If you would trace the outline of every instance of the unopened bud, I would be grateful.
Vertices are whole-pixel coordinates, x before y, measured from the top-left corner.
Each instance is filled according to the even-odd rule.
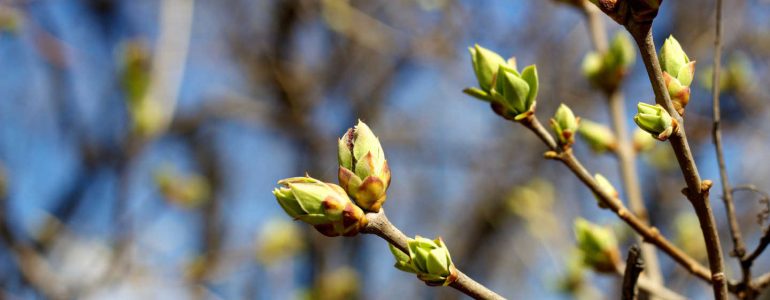
[[[605,177],[597,172],[594,177],[594,178],[600,190],[606,194],[614,198],[618,198],[619,194],[610,181]],[[600,195],[595,195],[597,200],[599,208],[607,209],[608,207],[604,202],[600,200]]]
[[[583,73],[593,85],[608,93],[616,90],[635,61],[636,55],[636,50],[627,35],[619,32],[614,38],[608,50],[603,53],[593,52],[588,54],[583,61]]]
[[[386,199],[386,192],[391,180],[391,173],[384,152],[378,139],[367,125],[359,120],[356,126],[348,130],[338,142],[339,180],[340,184],[357,205],[367,211],[378,212]]]
[[[323,182],[310,177],[296,177],[285,179],[278,182],[282,187],[274,189],[273,192],[278,202],[287,214],[294,218],[314,226],[319,232],[327,236],[354,236],[368,223],[363,211],[350,200],[344,190],[338,185]]]
[[[390,244],[390,248],[396,260],[395,267],[406,272],[415,273],[419,279],[432,286],[448,285],[455,281],[458,276],[458,272],[453,264],[448,250],[440,237],[434,240],[427,239],[417,235],[415,238],[408,241],[408,253],[404,253]]]
[[[578,131],[583,139],[587,142],[591,149],[599,153],[609,150],[614,150],[617,146],[617,141],[615,135],[610,128],[601,124],[584,119],[581,119],[579,126]]]
[[[680,115],[684,115],[684,110],[689,101],[690,95],[690,85],[694,77],[695,61],[691,61],[682,48],[678,41],[671,35],[664,43],[660,51],[659,59],[663,73],[664,80],[670,96],[675,108]]]
[[[678,124],[663,107],[658,104],[654,105],[641,102],[637,105],[638,112],[634,119],[635,123],[642,129],[651,134],[655,138],[659,140],[664,141],[668,139],[668,137],[678,130]]]
[[[569,107],[564,104],[561,104],[550,122],[559,142],[562,147],[570,147],[574,142],[574,136],[577,132],[580,118],[575,116]]]
[[[615,272],[620,263],[620,255],[617,242],[611,229],[607,228],[591,223],[584,219],[578,218],[575,222],[575,232],[578,248],[582,254],[584,264],[592,267],[599,272]]]

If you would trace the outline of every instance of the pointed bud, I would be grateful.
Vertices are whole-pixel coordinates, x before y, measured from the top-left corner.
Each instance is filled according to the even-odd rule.
[[[677,112],[681,115],[684,115],[686,105],[688,104],[690,95],[690,90],[689,86],[693,80],[695,67],[695,61],[691,61],[683,50],[681,46],[673,36],[670,36],[664,43],[660,51],[659,59],[664,78],[669,94]]]
[[[598,225],[591,223],[584,219],[577,218],[574,225],[576,238],[579,251],[582,253],[584,264],[592,267],[599,272],[615,272],[620,264],[620,255],[617,242],[611,229],[602,227]]]
[[[417,235],[414,239],[409,239],[408,244],[408,253],[404,253],[390,244],[390,248],[396,260],[395,267],[406,272],[415,273],[419,279],[432,286],[448,285],[455,281],[458,276],[458,272],[453,264],[448,250],[440,237],[434,240],[427,239]]]
[[[669,36],[665,41],[661,49],[660,48],[659,60],[662,70],[674,76],[677,76],[683,67],[690,62],[688,57],[677,40],[673,36]]]
[[[636,152],[645,152],[651,150],[657,144],[657,140],[644,130],[638,128],[634,131],[633,138],[633,145]]]
[[[285,179],[277,182],[283,186],[272,190],[278,202],[287,214],[294,218],[314,226],[318,231],[327,236],[354,236],[368,223],[363,211],[350,200],[341,187],[334,184],[326,183],[310,177],[296,177]]]
[[[594,178],[600,190],[614,198],[618,198],[619,194],[610,181],[602,175],[598,173],[594,174]],[[606,209],[609,207],[601,201],[599,196],[595,195],[597,201],[600,208]]]
[[[634,119],[635,123],[642,129],[646,131],[659,140],[664,141],[668,139],[668,137],[678,130],[678,124],[663,107],[657,104],[656,105],[652,105],[640,102],[637,107],[638,108],[638,112]]]
[[[593,150],[599,153],[609,150],[614,150],[617,146],[617,141],[615,135],[607,126],[584,119],[580,121],[578,131],[581,136]]]
[[[579,118],[575,116],[569,107],[562,103],[551,120],[551,125],[558,139],[559,143],[563,147],[568,147],[574,143],[574,136],[578,129]]]
[[[505,65],[506,63],[504,59],[498,54],[477,44],[473,47],[469,49],[472,59],[473,67],[481,90],[488,93],[493,86],[494,79],[500,65]]]
[[[357,205],[367,211],[378,212],[386,199],[386,191],[390,184],[391,174],[384,152],[378,139],[367,125],[359,120],[356,126],[348,130],[338,142],[339,180],[340,184]]]

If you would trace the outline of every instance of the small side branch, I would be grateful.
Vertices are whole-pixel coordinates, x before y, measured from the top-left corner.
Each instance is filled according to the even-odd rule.
[[[368,225],[361,231],[364,233],[377,235],[403,252],[408,254],[408,248],[407,243],[409,238],[389,221],[384,212],[384,208],[377,213],[367,213]],[[497,300],[505,298],[492,291],[474,280],[459,270],[458,271],[458,277],[456,281],[452,282],[449,286],[475,299],[493,299]]]
[[[636,299],[636,287],[639,276],[644,269],[645,265],[641,255],[641,250],[638,245],[634,245],[629,249],[626,264],[626,268],[623,276],[622,291],[622,300],[632,300]]]

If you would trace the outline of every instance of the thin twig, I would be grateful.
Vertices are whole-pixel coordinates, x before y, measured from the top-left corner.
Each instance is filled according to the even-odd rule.
[[[720,92],[721,54],[722,47],[721,42],[721,33],[722,29],[721,22],[721,16],[722,0],[716,0],[716,20],[714,60],[714,67],[712,83],[713,129],[712,133],[714,146],[715,145],[721,184],[723,188],[723,200],[725,205],[731,236],[733,243],[733,250],[730,255],[740,258],[745,255],[745,247],[737,219],[732,195],[724,157],[721,130],[721,121],[720,100],[719,96]],[[744,279],[751,277],[747,275]]]
[[[548,158],[556,159],[562,162],[595,194],[599,196],[599,200],[634,230],[643,237],[645,242],[653,244],[666,253],[673,259],[691,273],[700,278],[710,283],[713,279],[709,270],[679,248],[666,239],[656,228],[647,225],[627,209],[620,200],[608,194],[600,188],[591,175],[573,154],[571,150],[567,150],[560,153],[556,151],[561,151],[556,145],[552,137],[536,117],[523,119],[521,123],[536,134],[542,140],[543,140],[551,151],[546,153]]]
[[[629,137],[626,122],[628,118],[625,107],[625,103],[621,91],[616,89],[605,94],[608,100],[610,115],[618,145],[614,152],[618,158],[621,177],[631,211],[643,221],[649,224],[648,216],[640,186],[636,164],[636,152]],[[605,27],[599,9],[587,1],[583,1],[581,7],[585,17],[594,48],[598,52],[603,53],[607,51],[608,45]],[[647,270],[645,274],[654,282],[663,285],[663,278],[655,249],[652,245],[642,244],[642,254],[647,263]]]
[[[409,238],[404,234],[388,220],[383,209],[376,213],[367,213],[368,224],[362,232],[364,233],[377,235],[405,253],[409,253],[407,243]],[[458,270],[458,279],[449,285],[449,286],[475,299],[506,299],[482,285]]]
[[[646,266],[641,255],[641,248],[634,244],[629,250],[626,262],[626,266],[623,277],[622,290],[622,300],[632,300],[636,299],[636,289],[639,276]]]
[[[669,139],[676,156],[687,185],[685,194],[693,206],[700,223],[704,238],[708,255],[709,265],[712,274],[711,279],[715,296],[715,299],[727,299],[727,283],[724,271],[724,265],[721,247],[714,217],[710,204],[708,194],[709,183],[702,182],[699,174],[685,133],[684,122],[673,106],[663,78],[652,35],[651,24],[640,24],[631,22],[625,26],[636,41],[647,70],[656,98],[656,102],[665,108],[669,113],[679,124],[679,129]]]

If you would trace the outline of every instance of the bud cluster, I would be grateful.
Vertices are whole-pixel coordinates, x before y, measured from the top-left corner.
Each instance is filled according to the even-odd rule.
[[[618,32],[613,39],[608,50],[604,53],[594,52],[587,54],[583,61],[583,73],[593,85],[608,93],[616,90],[634,63],[636,58],[636,51],[630,39],[625,34]]]
[[[574,142],[574,137],[578,130],[580,118],[575,116],[571,109],[564,104],[561,104],[557,110],[554,116],[550,121],[551,126],[557,138],[560,145],[564,148],[570,147]]]

